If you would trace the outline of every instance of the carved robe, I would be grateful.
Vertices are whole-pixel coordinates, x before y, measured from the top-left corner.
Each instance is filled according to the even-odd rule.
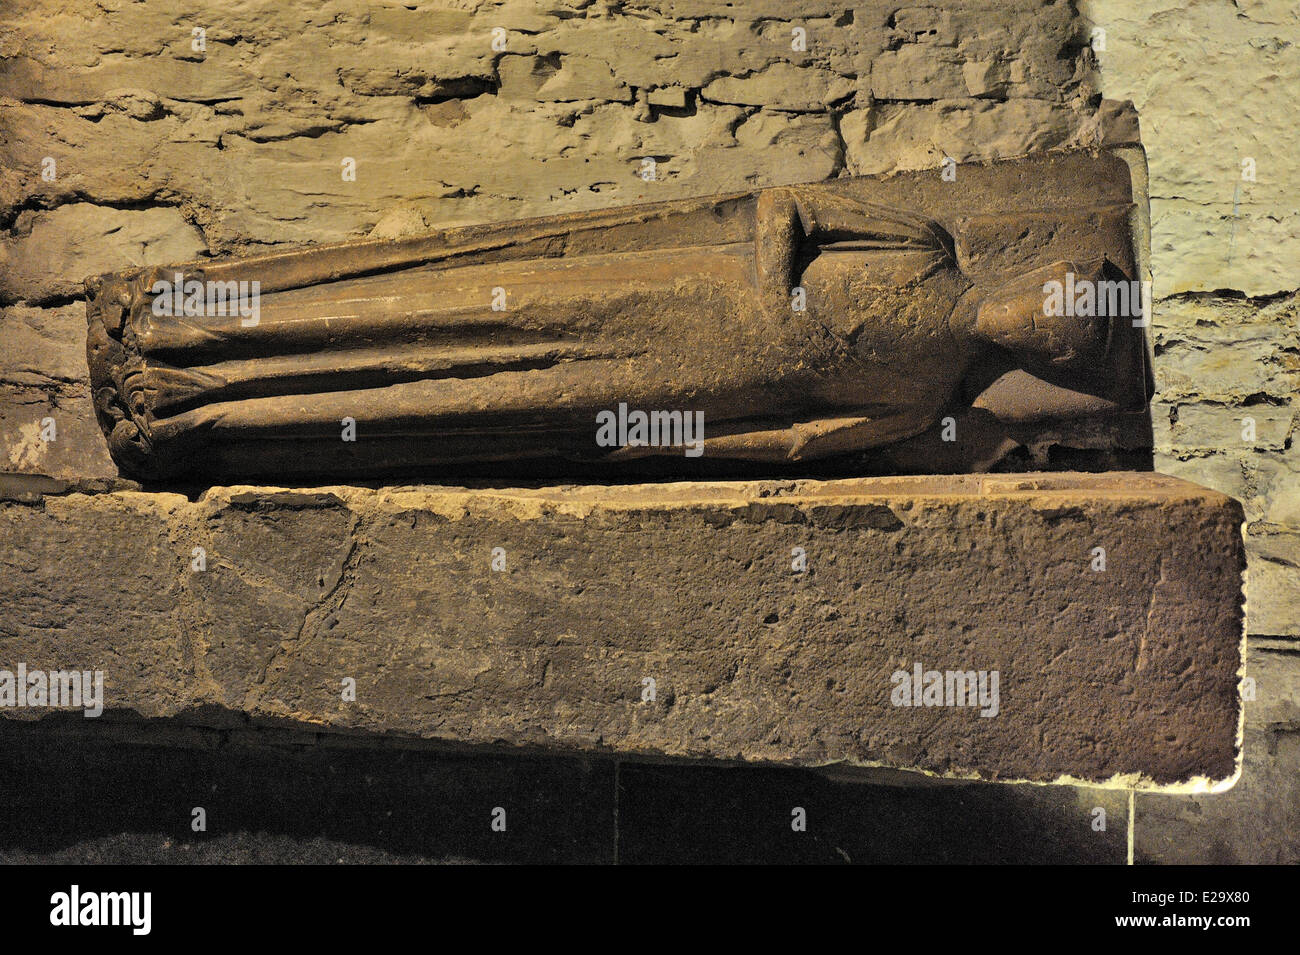
[[[364,473],[545,457],[582,462],[684,452],[678,446],[605,448],[596,442],[597,416],[623,403],[635,409],[703,413],[705,456],[773,462],[805,461],[880,446],[916,434],[936,423],[972,363],[990,346],[1022,350],[1035,361],[1085,366],[1106,343],[1106,321],[1044,322],[1032,314],[1042,301],[1037,274],[999,290],[978,289],[959,267],[950,233],[932,220],[811,185],[449,230],[418,238],[364,241],[300,251],[111,275],[90,283],[88,352],[96,409],[116,460],[127,472],[153,479],[180,474]],[[159,289],[179,273],[185,283],[258,282],[258,314],[158,314]],[[1050,273],[1082,267],[1060,262]]]

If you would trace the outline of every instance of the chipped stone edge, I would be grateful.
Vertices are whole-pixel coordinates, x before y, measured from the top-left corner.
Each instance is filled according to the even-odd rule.
[[[295,488],[260,485],[211,486],[193,499],[181,494],[118,489],[70,488],[68,493],[37,493],[38,500],[0,500],[20,506],[106,497],[123,507],[136,506],[166,519],[189,507],[223,509],[241,495],[288,506],[323,507],[339,505],[359,510],[398,511],[411,504],[458,522],[482,511],[469,501],[520,521],[556,514],[584,519],[595,513],[652,508],[683,511],[702,505],[741,508],[763,502],[809,507],[821,502],[883,504],[901,497],[931,501],[938,498],[1013,499],[1050,495],[1057,504],[1063,499],[1097,500],[1099,491],[1112,500],[1144,500],[1151,491],[1162,491],[1167,499],[1208,499],[1228,503],[1230,496],[1159,472],[1041,472],[1021,474],[862,478],[831,480],[771,480],[619,485],[563,485],[535,488],[474,488],[421,485],[376,488],[348,485]],[[1097,780],[1065,774],[1050,780],[994,778],[972,771],[940,772],[880,761],[845,759],[798,765],[808,770],[890,771],[937,782],[1076,787],[1173,795],[1219,793],[1232,789],[1243,775],[1245,708],[1239,694],[1233,773],[1222,780],[1200,775],[1176,783],[1159,783],[1140,771]],[[786,762],[665,757],[633,750],[605,752],[610,759],[663,758],[676,762],[790,767]],[[1244,597],[1247,571],[1243,566],[1239,685],[1247,670],[1247,633]],[[398,733],[391,737],[436,745],[456,744],[454,740]],[[345,737],[348,732],[307,714],[299,721]],[[1133,488],[1105,487],[1118,477],[1133,478]],[[563,744],[546,752],[589,752]],[[249,712],[249,719],[277,719],[277,714]],[[116,712],[142,713],[127,705]],[[963,484],[942,491],[956,479]]]

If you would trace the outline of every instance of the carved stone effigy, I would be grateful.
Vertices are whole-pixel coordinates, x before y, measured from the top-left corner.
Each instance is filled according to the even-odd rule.
[[[116,462],[135,476],[381,473],[548,458],[602,464],[666,455],[781,464],[817,462],[891,447],[934,428],[951,413],[973,406],[1062,417],[1095,412],[1140,413],[1148,396],[1137,297],[1126,294],[1137,273],[1130,248],[1127,168],[1114,157],[1077,156],[974,169],[940,193],[913,180],[852,179],[470,227],[399,240],[368,240],[290,252],[112,274],[88,282],[88,355],[96,410]],[[1100,283],[1123,290],[1126,304],[1105,306],[1075,311],[1073,291]],[[1063,288],[1069,309],[1052,315],[1044,291]],[[986,463],[972,457],[955,469],[974,470]]]
[[[878,477],[883,472],[987,470],[1004,462],[968,437],[987,424],[996,438],[1036,428],[1102,449],[1150,446],[1144,306],[1128,165],[1114,156],[1077,152],[961,169],[958,184],[927,172],[762,190],[114,274],[88,282],[88,354],[96,411],[117,463],[132,476],[218,484],[190,497],[41,487],[0,508],[0,532],[44,550],[0,587],[24,628],[50,612],[15,595],[97,591],[107,550],[132,567],[109,602],[85,599],[66,624],[76,659],[130,661],[106,690],[111,704],[151,718],[231,709],[252,720],[470,744],[809,766],[897,767],[966,778],[1206,789],[1227,785],[1240,769],[1242,510],[1235,501],[1167,477],[1137,473]],[[496,480],[540,461],[564,461],[587,486],[511,488]],[[697,477],[694,454],[754,469],[745,481],[636,481],[647,476]],[[494,487],[442,487],[460,482],[477,467],[494,471]],[[254,486],[253,478],[294,476],[309,490]],[[40,573],[65,564],[85,571],[55,586]],[[359,697],[340,700],[339,679],[353,673]],[[631,480],[603,482],[591,476],[622,468]],[[48,670],[59,661],[33,651],[27,660]],[[349,478],[404,476],[370,488]]]

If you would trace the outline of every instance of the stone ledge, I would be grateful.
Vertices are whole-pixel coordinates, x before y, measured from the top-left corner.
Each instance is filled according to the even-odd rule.
[[[124,490],[29,494],[0,506],[0,669],[103,669],[105,709],[159,718],[221,708],[262,723],[289,720],[334,730],[569,751],[815,766],[837,764],[896,767],[959,777],[1194,789],[1228,781],[1237,774],[1242,636],[1242,512],[1231,498],[1160,474],[1110,473],[940,477],[483,490],[447,488],[213,488],[198,498]],[[917,663],[927,670],[981,671],[998,674],[997,715],[980,716],[989,706],[898,706],[890,698]],[[5,707],[3,716],[29,719],[48,710]],[[341,699],[344,679],[356,681],[356,702]],[[1092,570],[1096,547],[1105,548],[1105,571]],[[203,548],[206,570],[191,570],[195,548]],[[794,547],[804,549],[808,570],[796,572]],[[504,570],[492,570],[494,547],[504,549]]]

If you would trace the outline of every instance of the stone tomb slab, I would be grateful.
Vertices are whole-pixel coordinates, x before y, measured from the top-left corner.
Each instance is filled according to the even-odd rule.
[[[956,777],[1189,789],[1220,788],[1238,773],[1243,628],[1241,507],[1224,495],[1161,474],[1052,474],[473,490],[440,487],[212,488],[199,497],[127,491],[24,493],[0,505],[0,671],[102,670],[105,713],[208,721],[225,712],[258,724],[293,723],[334,731],[583,753],[804,766],[882,766]],[[38,719],[50,709],[4,706],[3,718]]]

